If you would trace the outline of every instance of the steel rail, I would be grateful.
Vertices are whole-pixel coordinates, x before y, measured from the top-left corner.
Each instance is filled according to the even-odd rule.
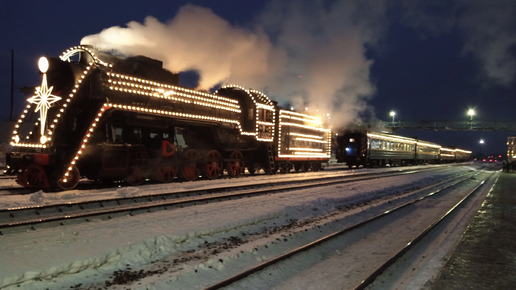
[[[429,233],[433,229],[439,224],[455,210],[466,200],[470,197],[483,185],[484,185],[486,180],[483,181],[473,189],[450,209],[444,214],[436,220],[424,230],[416,237],[413,239],[399,251],[396,253],[364,280],[358,285],[353,288],[355,290],[362,290],[364,289],[374,282],[374,280],[378,277],[398,260],[409,250]]]
[[[148,211],[162,207],[165,211],[170,207],[174,207],[178,208],[216,200],[238,198],[270,194],[274,192],[282,192],[288,190],[296,190],[314,187],[389,177],[400,175],[417,173],[417,171],[404,171],[402,172],[392,172],[379,174],[358,176],[343,176],[324,178],[320,178],[316,180],[281,182],[274,184],[268,183],[260,184],[258,189],[255,184],[250,188],[244,188],[241,186],[225,187],[219,187],[211,189],[185,191],[181,192],[109,199],[81,202],[29,207],[24,207],[0,210],[0,214],[9,215],[10,219],[14,219],[23,211],[33,211],[37,218],[21,221],[9,222],[0,224],[0,235],[5,235],[4,231],[9,229],[11,232],[15,232],[14,228],[29,227],[34,230],[36,225],[47,224],[61,222],[57,225],[64,225],[63,222],[78,219],[86,219],[86,223],[92,218],[104,216],[108,219],[114,218],[112,216],[124,213],[134,214],[134,212]],[[68,214],[63,213],[62,207],[71,207],[80,208]],[[52,214],[42,215],[42,210],[54,212]],[[177,196],[173,199],[166,200],[165,196]],[[86,209],[87,207],[95,204],[95,208]],[[106,203],[114,204],[106,208]],[[185,197],[178,198],[179,195],[185,195]],[[74,213],[78,211],[84,211],[81,213]],[[122,201],[128,204],[122,205]]]
[[[459,184],[469,179],[471,177],[466,177],[443,188],[431,192],[425,195],[424,196],[394,207],[393,208],[375,216],[366,219],[353,225],[325,236],[317,240],[304,245],[284,254],[271,259],[258,265],[208,287],[204,288],[206,290],[210,290],[219,289],[230,285],[249,276],[249,275],[257,273],[271,266],[302,252],[309,250],[321,244],[329,241],[341,235],[364,226],[371,222],[379,219],[408,206],[409,206],[436,194]]]

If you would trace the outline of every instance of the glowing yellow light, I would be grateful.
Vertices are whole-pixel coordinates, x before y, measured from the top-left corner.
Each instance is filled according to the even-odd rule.
[[[47,112],[51,104],[61,100],[61,97],[56,96],[51,94],[53,87],[48,88],[46,77],[46,74],[43,74],[43,78],[41,86],[36,88],[36,95],[28,99],[28,102],[32,103],[37,104],[37,106],[34,112],[40,111],[40,116],[41,122],[40,131],[41,135],[44,135],[45,129],[45,124],[47,116]]]
[[[324,137],[315,135],[304,134],[292,132],[289,134],[293,136],[298,136],[308,138],[321,139]]]
[[[373,137],[390,141],[396,141],[404,143],[413,144],[417,143],[416,142],[414,139],[402,137],[402,136],[393,137],[388,135],[382,135],[370,133],[366,134],[370,137]]]
[[[288,148],[288,150],[297,151],[315,151],[320,152],[324,151],[322,149],[310,148]]]
[[[329,141],[316,140],[305,138],[295,138],[294,140],[306,141],[320,143],[326,143]]]
[[[49,67],[49,63],[47,58],[45,57],[40,57],[40,59],[38,61],[38,67],[41,73],[46,73]]]

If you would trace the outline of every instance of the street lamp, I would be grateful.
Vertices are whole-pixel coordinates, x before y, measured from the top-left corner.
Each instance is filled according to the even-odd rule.
[[[390,115],[392,118],[392,122],[394,123],[395,114],[396,114],[393,110],[392,112],[391,110]]]
[[[475,110],[473,109],[469,109],[467,113],[470,117],[470,121],[472,121],[472,119],[475,114]]]
[[[483,146],[485,142],[483,139],[480,139],[479,142],[480,146],[480,150],[479,154],[481,158],[483,154],[484,154],[483,151]]]

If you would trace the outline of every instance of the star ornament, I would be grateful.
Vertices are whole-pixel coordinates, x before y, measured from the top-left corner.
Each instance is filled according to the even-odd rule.
[[[45,126],[47,115],[48,110],[52,104],[62,99],[62,98],[58,96],[52,95],[53,85],[49,88],[47,84],[46,74],[43,74],[43,78],[41,86],[36,88],[36,95],[28,99],[28,102],[32,103],[37,105],[35,112],[40,111],[41,128],[41,136],[45,136]]]

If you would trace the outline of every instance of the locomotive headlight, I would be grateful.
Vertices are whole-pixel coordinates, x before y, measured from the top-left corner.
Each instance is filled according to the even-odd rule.
[[[40,140],[41,144],[43,144],[47,142],[47,138],[44,134],[43,136],[41,136]]]
[[[46,73],[49,67],[49,63],[47,58],[45,57],[41,57],[38,62],[38,66],[39,70],[43,73]]]
[[[21,142],[20,141],[20,137],[17,135],[14,136],[14,141],[17,143]]]

